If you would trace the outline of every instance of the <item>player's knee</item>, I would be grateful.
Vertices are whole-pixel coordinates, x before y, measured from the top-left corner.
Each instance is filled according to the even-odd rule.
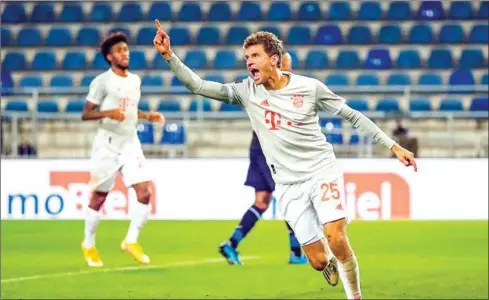
[[[104,203],[108,195],[108,192],[104,192],[94,191],[91,196],[90,200],[89,207],[90,208],[98,212]]]
[[[342,261],[346,259],[350,256],[351,256],[351,252],[347,236],[346,237],[346,232],[342,231],[337,231],[339,232],[333,232],[327,235],[328,243],[331,249],[339,260]]]
[[[314,269],[318,271],[322,271],[327,267],[328,261],[326,256],[325,253],[315,253],[315,254],[308,257],[310,264]]]
[[[151,189],[147,188],[142,190],[137,193],[138,199],[138,201],[144,204],[148,204],[149,203],[152,196],[152,192]]]

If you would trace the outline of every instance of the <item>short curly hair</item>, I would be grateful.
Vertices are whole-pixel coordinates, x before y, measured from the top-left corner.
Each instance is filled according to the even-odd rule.
[[[128,39],[126,35],[122,32],[116,32],[111,34],[103,40],[100,46],[100,49],[101,53],[108,64],[110,65],[111,63],[107,58],[107,56],[110,52],[112,47],[116,44],[120,42],[125,42],[126,44],[128,43]]]
[[[251,46],[256,45],[263,45],[265,53],[270,56],[275,55],[279,56],[278,66],[280,69],[282,62],[282,57],[284,52],[283,43],[277,36],[270,32],[261,31],[250,34],[245,40],[243,44],[243,48],[246,49]]]

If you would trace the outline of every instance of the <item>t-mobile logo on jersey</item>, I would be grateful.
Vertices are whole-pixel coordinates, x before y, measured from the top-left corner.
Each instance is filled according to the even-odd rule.
[[[267,109],[266,111],[265,109],[265,122],[266,124],[270,124],[272,126],[268,129],[271,130],[279,130],[280,126],[284,124],[287,126],[291,126],[294,124],[298,126],[302,126],[304,124],[301,122],[293,123],[292,121],[282,122],[282,117],[280,113],[272,111]]]

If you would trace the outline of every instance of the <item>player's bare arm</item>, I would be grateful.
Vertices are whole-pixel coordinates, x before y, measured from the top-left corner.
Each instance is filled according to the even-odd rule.
[[[164,115],[158,112],[146,112],[139,110],[138,111],[138,119],[140,119],[145,120],[150,122],[161,123],[163,124],[165,121]]]
[[[124,121],[125,117],[123,113],[120,109],[116,109],[100,111],[99,109],[99,105],[96,104],[89,101],[86,101],[82,114],[81,118],[83,121],[103,119],[104,118],[109,118],[113,120],[120,121]]]

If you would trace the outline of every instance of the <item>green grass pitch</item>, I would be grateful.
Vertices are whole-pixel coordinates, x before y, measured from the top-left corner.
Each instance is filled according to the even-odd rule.
[[[128,255],[120,251],[120,243],[127,230],[128,222],[102,220],[97,233],[97,244],[105,265],[101,270],[85,267],[80,248],[83,231],[83,221],[1,221],[1,299],[22,298],[187,298],[300,298],[345,299],[341,283],[334,288],[327,285],[321,274],[315,271],[309,266],[288,266],[288,239],[285,224],[281,221],[260,221],[239,247],[241,256],[250,257],[243,266],[230,266],[219,260],[218,244],[229,236],[237,221],[149,221],[139,239],[152,260],[151,267],[137,265]],[[383,298],[473,298],[488,299],[488,221],[376,222],[355,221],[348,227],[349,236],[359,261],[364,299]]]

